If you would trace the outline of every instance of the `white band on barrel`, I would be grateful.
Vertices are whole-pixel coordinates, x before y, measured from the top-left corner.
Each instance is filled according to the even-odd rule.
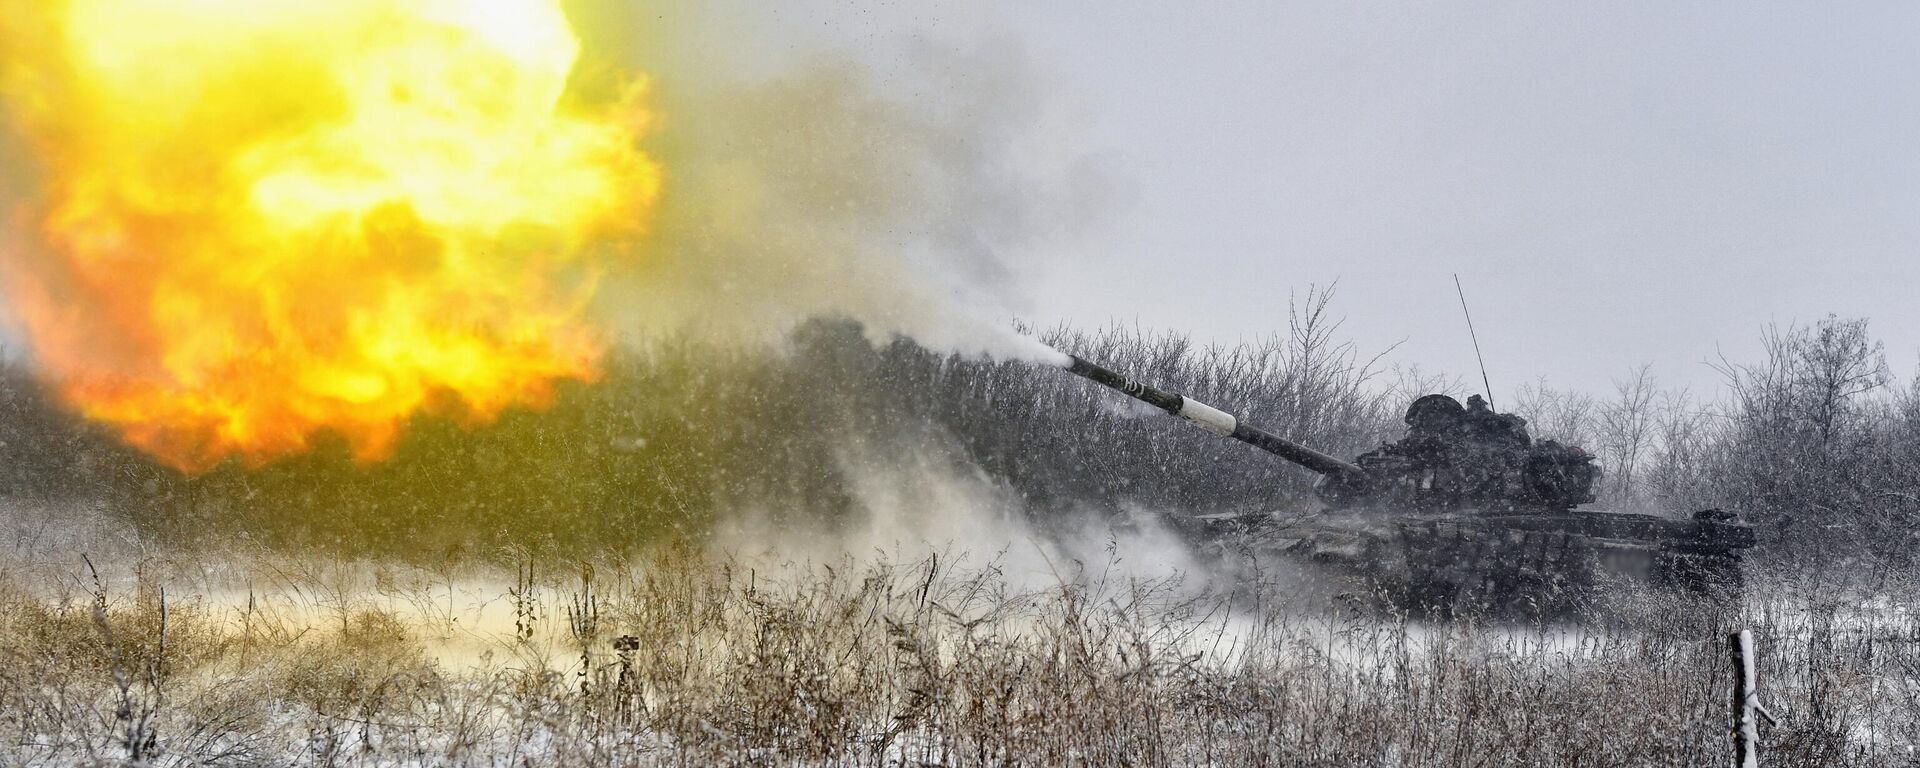
[[[1236,431],[1237,419],[1230,414],[1190,398],[1183,397],[1179,413],[1180,416],[1208,430],[1224,436],[1230,436]]]

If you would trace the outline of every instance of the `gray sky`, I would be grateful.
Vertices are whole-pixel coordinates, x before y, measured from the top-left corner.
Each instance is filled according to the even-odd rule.
[[[1497,391],[1536,377],[1595,391],[1643,362],[1665,383],[1711,393],[1720,379],[1703,364],[1721,349],[1737,360],[1755,356],[1762,326],[1839,315],[1870,317],[1898,377],[1911,376],[1920,339],[1920,264],[1920,4],[1778,5],[1607,1],[1603,3],[1003,3],[825,4],[771,23],[806,23],[857,51],[899,32],[939,39],[1010,38],[1055,100],[1070,108],[1132,203],[1097,235],[1037,263],[1031,301],[1040,319],[1126,320],[1228,342],[1281,329],[1287,292],[1338,280],[1347,333],[1368,350],[1404,341],[1391,359],[1477,380],[1450,275],[1464,279]]]
[[[1643,362],[1665,383],[1711,393],[1719,378],[1703,364],[1721,349],[1736,360],[1753,358],[1764,324],[1814,320],[1829,312],[1870,317],[1899,377],[1911,375],[1920,341],[1920,307],[1910,297],[1920,281],[1920,44],[1920,4],[1780,6],[1671,2],[1483,3],[851,2],[767,3],[723,0],[715,14],[732,14],[746,32],[686,44],[765,47],[771,61],[808,47],[831,46],[886,68],[917,41],[961,45],[1018,58],[1048,109],[1067,116],[1069,141],[1097,156],[1119,202],[1091,235],[1016,259],[1033,319],[1095,324],[1115,319],[1226,342],[1282,330],[1288,292],[1338,281],[1346,332],[1367,351],[1402,342],[1390,360],[1470,379],[1477,377],[1449,275],[1464,279],[1498,394],[1535,377],[1594,391]]]

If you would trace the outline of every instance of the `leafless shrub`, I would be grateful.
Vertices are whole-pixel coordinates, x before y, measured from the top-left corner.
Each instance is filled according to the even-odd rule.
[[[1272,609],[1284,583],[1231,595],[1198,592],[1177,580],[1142,581],[1097,563],[1050,588],[1015,590],[988,562],[957,566],[941,558],[813,564],[745,563],[679,546],[595,565],[594,631],[558,621],[531,640],[503,625],[490,657],[452,666],[427,660],[415,638],[439,617],[366,614],[341,634],[325,611],[280,618],[292,631],[244,634],[237,603],[200,618],[198,649],[165,674],[165,705],[153,708],[141,756],[153,765],[446,763],[584,765],[783,764],[879,765],[1596,765],[1708,764],[1725,760],[1728,678],[1720,631],[1734,624],[1756,631],[1764,702],[1779,722],[1764,734],[1770,762],[1795,765],[1899,765],[1916,746],[1917,695],[1910,672],[1920,664],[1920,626],[1906,603],[1849,604],[1838,591],[1809,589],[1713,618],[1669,596],[1633,593],[1611,623],[1575,627],[1423,622],[1342,607]],[[100,666],[59,662],[85,634],[35,627],[65,620],[39,584],[7,584],[10,611],[0,616],[9,662],[0,671],[0,763],[29,764],[127,758],[113,714],[124,694]],[[545,568],[556,576],[523,599],[587,605],[567,568]],[[114,627],[115,644],[158,646],[159,625]],[[585,659],[563,652],[537,662],[519,649],[547,642],[591,645]],[[283,604],[287,595],[263,594],[261,603]]]

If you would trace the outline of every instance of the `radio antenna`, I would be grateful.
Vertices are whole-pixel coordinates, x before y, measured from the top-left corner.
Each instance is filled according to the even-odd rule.
[[[1467,323],[1482,377],[1489,409],[1493,409],[1493,397],[1492,390],[1485,365],[1471,317],[1458,274],[1454,272],[1453,277],[1464,315]]]

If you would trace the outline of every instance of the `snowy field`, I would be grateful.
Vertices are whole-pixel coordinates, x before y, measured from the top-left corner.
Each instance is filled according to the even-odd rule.
[[[303,559],[237,545],[218,551],[157,551],[81,509],[14,510],[0,594],[5,660],[0,677],[0,763],[199,765],[1569,765],[1702,765],[1724,761],[1730,677],[1721,633],[1743,625],[1759,636],[1763,701],[1778,721],[1763,733],[1771,760],[1802,765],[1909,765],[1920,740],[1920,627],[1908,593],[1889,590],[1870,599],[1757,585],[1752,605],[1736,613],[1644,595],[1623,597],[1599,619],[1542,626],[1492,622],[1423,623],[1279,576],[1225,579],[1135,562],[1157,555],[1117,536],[1103,552],[1041,554],[1055,571],[1037,576],[1017,551],[906,550],[807,562],[669,543],[627,559],[552,561],[512,550],[474,554],[435,568],[369,560]]]
[[[1525,406],[1537,433],[1596,447],[1609,472],[1602,505],[1618,509],[1738,509],[1764,536],[1751,561],[1746,605],[1716,607],[1653,594],[1618,593],[1577,621],[1411,620],[1350,585],[1260,567],[1224,573],[1195,558],[1156,522],[1184,513],[1287,508],[1305,495],[1309,472],[1105,397],[1054,371],[942,357],[903,343],[876,346],[844,326],[819,326],[790,361],[716,357],[694,344],[619,362],[598,385],[564,390],[548,412],[515,414],[482,431],[424,419],[391,461],[364,467],[336,448],[254,471],[235,464],[192,478],[160,468],[52,415],[16,386],[6,454],[13,485],[56,499],[98,492],[99,502],[11,503],[0,517],[0,764],[297,765],[1711,765],[1730,756],[1728,630],[1750,628],[1757,638],[1768,764],[1911,765],[1920,752],[1920,630],[1911,552],[1920,387],[1875,390],[1823,422],[1794,414],[1809,383],[1756,384],[1747,400],[1649,410],[1540,391]],[[1403,393],[1371,386],[1340,357],[1284,345],[1194,351],[1179,337],[1112,332],[1053,340],[1215,402],[1240,404],[1267,426],[1344,457],[1399,435]],[[1831,335],[1808,334],[1775,361],[1791,374]],[[1634,444],[1638,423],[1658,439]]]

